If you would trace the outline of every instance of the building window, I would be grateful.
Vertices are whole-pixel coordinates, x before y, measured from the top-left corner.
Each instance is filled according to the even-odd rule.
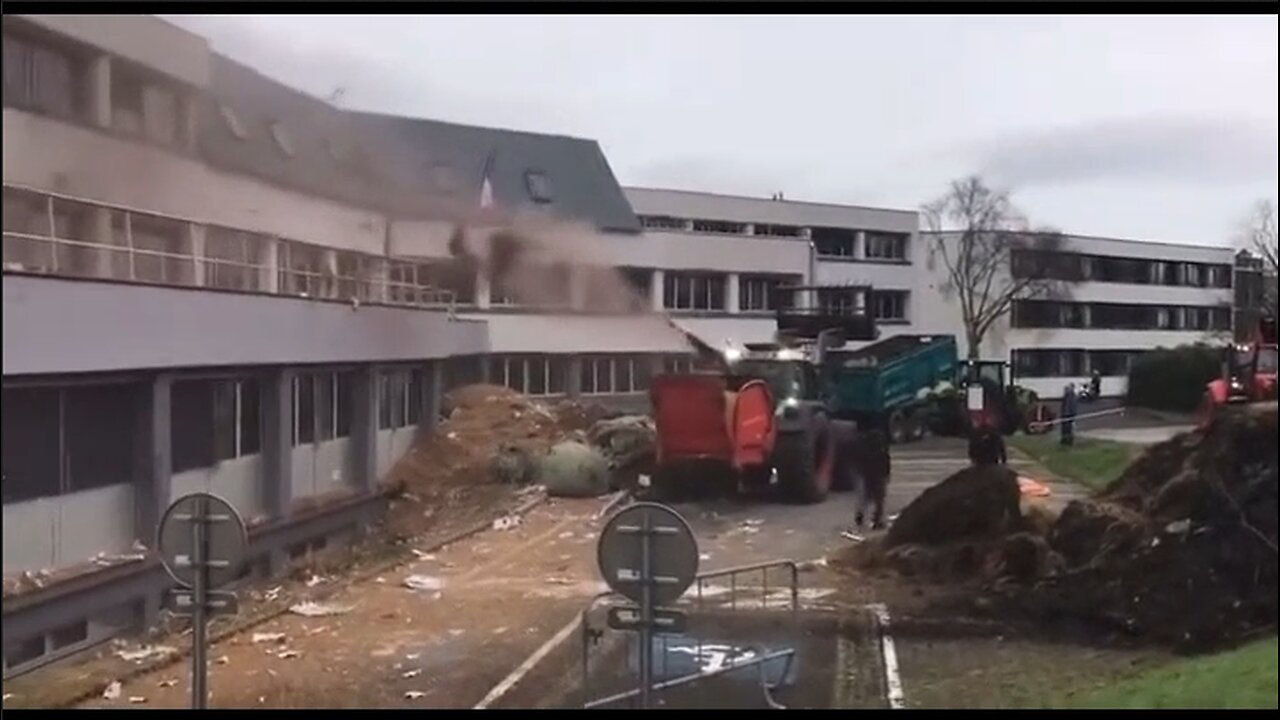
[[[78,64],[69,55],[6,33],[3,37],[3,105],[21,108],[62,118],[75,118],[80,94],[77,87]]]
[[[219,105],[219,114],[226,126],[228,130],[236,139],[243,140],[247,139],[248,135],[242,122],[238,116],[232,108],[226,105]]]
[[[205,286],[230,290],[255,291],[260,289],[260,273],[257,264],[257,245],[269,240],[249,233],[210,225],[206,230],[204,248]]]
[[[580,392],[585,395],[624,394],[642,392],[648,389],[650,377],[648,359],[643,357],[589,356],[585,356],[581,358],[580,373]]]
[[[739,284],[739,311],[773,311],[790,306],[791,292],[781,289],[787,283],[786,279],[775,277],[763,277],[741,276]]]
[[[908,321],[907,309],[909,296],[909,291],[886,290],[882,291],[878,290],[873,293],[874,315],[876,320],[885,321]]]
[[[220,461],[257,454],[261,448],[261,407],[260,384],[254,379],[198,379],[173,382],[171,393],[171,450],[174,473],[197,468],[211,467]]]
[[[663,372],[667,374],[688,374],[692,372],[693,366],[692,358],[685,356],[667,356],[663,358]]]
[[[766,224],[760,224],[758,223],[754,225],[754,230],[753,234],[757,236],[781,237],[794,238],[801,237],[803,233],[801,228],[797,226]]]
[[[815,227],[811,229],[811,240],[815,243],[816,253],[821,257],[844,258],[853,258],[855,254],[857,232],[852,230],[839,228]]]
[[[563,356],[543,355],[531,356],[495,356],[490,359],[490,382],[502,385],[525,395],[534,396],[561,395],[566,392],[567,361]]]
[[[866,232],[865,237],[865,257],[869,259],[892,260],[905,260],[907,256],[907,248],[908,236],[904,234],[873,232]]]
[[[667,216],[653,216],[641,215],[639,219],[643,228],[657,230],[678,231],[682,231],[686,229],[686,223],[683,219]]]
[[[323,371],[300,373],[293,379],[293,446],[316,443],[349,436],[351,429],[353,413],[353,404],[357,399],[354,394],[354,378],[351,372]]]
[[[39,387],[35,388],[4,388],[0,405],[0,430],[2,434],[0,480],[0,491],[6,504],[61,494],[62,456],[60,441],[62,421],[61,390],[57,388]]]
[[[709,310],[722,311],[726,309],[725,300],[725,276],[716,274],[669,273],[664,276],[664,307],[668,309],[683,310]]]
[[[526,188],[531,199],[539,203],[550,203],[553,199],[552,189],[549,177],[544,172],[537,170],[530,170],[525,173]]]
[[[744,235],[746,232],[746,224],[737,222],[705,219],[696,219],[692,221],[692,230],[699,233]]]
[[[824,288],[818,290],[818,305],[823,313],[837,315],[856,315],[866,311],[865,298],[863,292],[855,288]]]

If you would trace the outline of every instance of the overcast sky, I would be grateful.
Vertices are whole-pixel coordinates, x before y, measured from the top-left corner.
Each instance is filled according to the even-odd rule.
[[[1277,17],[916,17],[732,16],[630,17],[616,15],[547,17],[186,17],[170,19],[211,39],[215,49],[308,93],[325,96],[342,87],[341,105],[351,108],[598,139],[621,183],[765,196],[780,190],[790,199],[912,208],[942,192],[950,179],[976,172],[1009,191],[1034,222],[1076,233],[1193,243],[1226,244],[1254,201],[1277,196]]]

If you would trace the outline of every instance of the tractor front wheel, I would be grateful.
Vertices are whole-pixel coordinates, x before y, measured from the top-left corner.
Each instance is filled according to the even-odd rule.
[[[808,427],[800,431],[779,435],[774,454],[774,464],[779,476],[779,484],[789,499],[806,504],[823,502],[831,489],[835,450],[828,423],[824,417],[818,415]]]

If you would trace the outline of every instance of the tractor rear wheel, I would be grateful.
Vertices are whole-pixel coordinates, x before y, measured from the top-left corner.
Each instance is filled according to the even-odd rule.
[[[826,418],[822,416],[816,416],[809,426],[801,431],[779,435],[774,454],[774,464],[779,476],[779,484],[788,499],[801,503],[812,504],[822,502],[830,492],[834,465],[834,445]]]

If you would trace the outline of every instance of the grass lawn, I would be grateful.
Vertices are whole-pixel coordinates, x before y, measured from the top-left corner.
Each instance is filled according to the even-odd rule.
[[[1104,488],[1121,475],[1130,462],[1143,448],[1134,444],[1088,438],[1077,436],[1075,446],[1067,447],[1060,445],[1058,433],[1045,435],[1016,435],[1009,438],[1008,443],[1029,456],[1053,473],[1096,490]]]
[[[1210,709],[1277,708],[1277,637],[1272,637],[1223,653],[1175,661],[1146,670],[1134,676],[1103,686],[1076,691],[1052,703],[1051,707],[1068,708],[1167,709],[1180,708]]]

